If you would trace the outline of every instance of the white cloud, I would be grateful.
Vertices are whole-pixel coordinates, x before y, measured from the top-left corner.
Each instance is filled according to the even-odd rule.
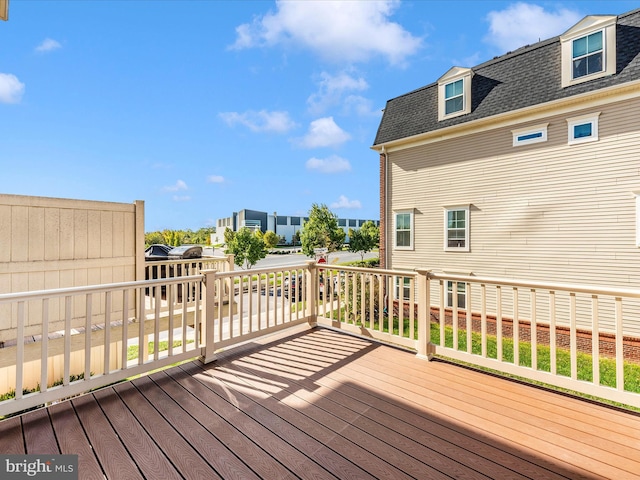
[[[188,196],[181,196],[175,195],[171,198],[176,202],[183,202],[190,201],[192,197]]]
[[[313,148],[337,146],[343,143],[351,138],[349,134],[343,130],[337,125],[332,117],[324,117],[311,122],[308,132],[300,142],[300,146],[307,148]]]
[[[351,170],[351,166],[348,160],[338,156],[334,155],[324,159],[315,158],[315,157],[309,159],[306,163],[306,168],[310,170],[316,170],[322,173],[336,173]]]
[[[48,38],[46,38],[42,43],[35,48],[35,51],[41,53],[53,51],[58,49],[62,47],[60,43],[55,40]]]
[[[324,1],[291,1],[277,0],[275,13],[269,13],[257,18],[250,24],[242,24],[236,28],[237,37],[233,49],[274,46],[280,44],[289,44],[306,48],[315,51],[324,58],[334,61],[358,62],[367,60],[375,56],[383,56],[392,64],[401,64],[422,46],[422,39],[414,36],[397,23],[390,21],[391,16],[400,4],[400,0],[358,1],[328,0]]]
[[[582,15],[576,11],[560,8],[554,12],[546,11],[539,5],[521,2],[509,5],[506,9],[499,11],[492,11],[486,16],[490,24],[489,34],[485,37],[485,41],[494,45],[505,51],[512,51],[520,47],[553,37],[561,34],[581,19]]]
[[[382,116],[382,110],[374,110],[373,105],[371,100],[361,96],[355,95],[349,95],[343,99],[343,110],[345,114],[355,113],[360,116]]]
[[[188,186],[187,185],[184,181],[180,180],[178,180],[175,185],[169,186],[164,187],[163,190],[169,192],[174,192],[179,191],[188,190]]]
[[[344,96],[353,91],[365,91],[369,86],[365,79],[361,77],[357,78],[345,72],[340,73],[336,75],[332,75],[326,72],[321,72],[318,91],[310,96],[307,100],[311,111],[315,114],[320,113],[330,107],[341,103]]]
[[[337,209],[358,209],[362,208],[360,200],[349,200],[345,195],[340,195],[338,201],[334,202],[330,205],[330,208]]]
[[[278,111],[271,112],[264,110],[259,111],[248,111],[244,113],[232,112],[223,112],[218,115],[230,126],[234,126],[238,124],[243,125],[255,132],[267,132],[284,133],[294,128],[296,125],[290,118],[288,112]]]
[[[25,88],[25,85],[19,81],[16,75],[0,73],[0,103],[20,103]]]
[[[207,177],[207,183],[224,183],[225,180],[223,176],[217,175],[211,175]]]

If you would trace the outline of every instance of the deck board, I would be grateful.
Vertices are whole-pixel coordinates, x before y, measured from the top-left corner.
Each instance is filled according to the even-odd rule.
[[[123,478],[326,479],[407,478],[520,479],[635,479],[640,469],[640,415],[500,378],[441,361],[425,362],[410,352],[321,328],[272,340],[255,341],[243,350],[227,352],[209,366],[193,361],[0,422],[0,453],[78,453],[80,478]]]

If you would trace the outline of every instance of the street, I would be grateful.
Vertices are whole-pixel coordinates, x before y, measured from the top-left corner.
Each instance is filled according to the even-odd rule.
[[[292,254],[273,255],[269,255],[265,258],[257,262],[253,268],[263,268],[296,265],[300,265],[311,259],[303,254],[301,253],[290,253]],[[328,263],[332,264],[348,262],[360,260],[361,258],[360,253],[342,252],[336,252],[329,254]],[[366,259],[378,257],[378,251],[366,253],[364,257]]]

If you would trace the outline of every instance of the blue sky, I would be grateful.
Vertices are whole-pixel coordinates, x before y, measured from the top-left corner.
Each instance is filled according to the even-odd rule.
[[[378,156],[371,148],[386,100],[434,82],[452,66],[471,67],[526,44],[559,35],[587,14],[619,14],[640,7],[637,1],[508,2],[504,1],[358,1],[87,0],[10,0],[9,22],[0,22],[0,193],[122,202],[145,201],[145,231],[213,226],[216,219],[245,208],[291,215],[306,215],[313,203],[325,204],[340,217],[374,219],[379,217]]]

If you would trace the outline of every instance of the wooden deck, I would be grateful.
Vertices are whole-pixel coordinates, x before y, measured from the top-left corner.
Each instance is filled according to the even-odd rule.
[[[80,479],[188,478],[199,479],[387,478],[392,479],[490,478],[503,479],[640,479],[640,416],[484,374],[444,362],[419,360],[411,353],[325,329],[314,329],[231,353],[208,366],[192,362],[0,422],[0,453],[79,454]]]

